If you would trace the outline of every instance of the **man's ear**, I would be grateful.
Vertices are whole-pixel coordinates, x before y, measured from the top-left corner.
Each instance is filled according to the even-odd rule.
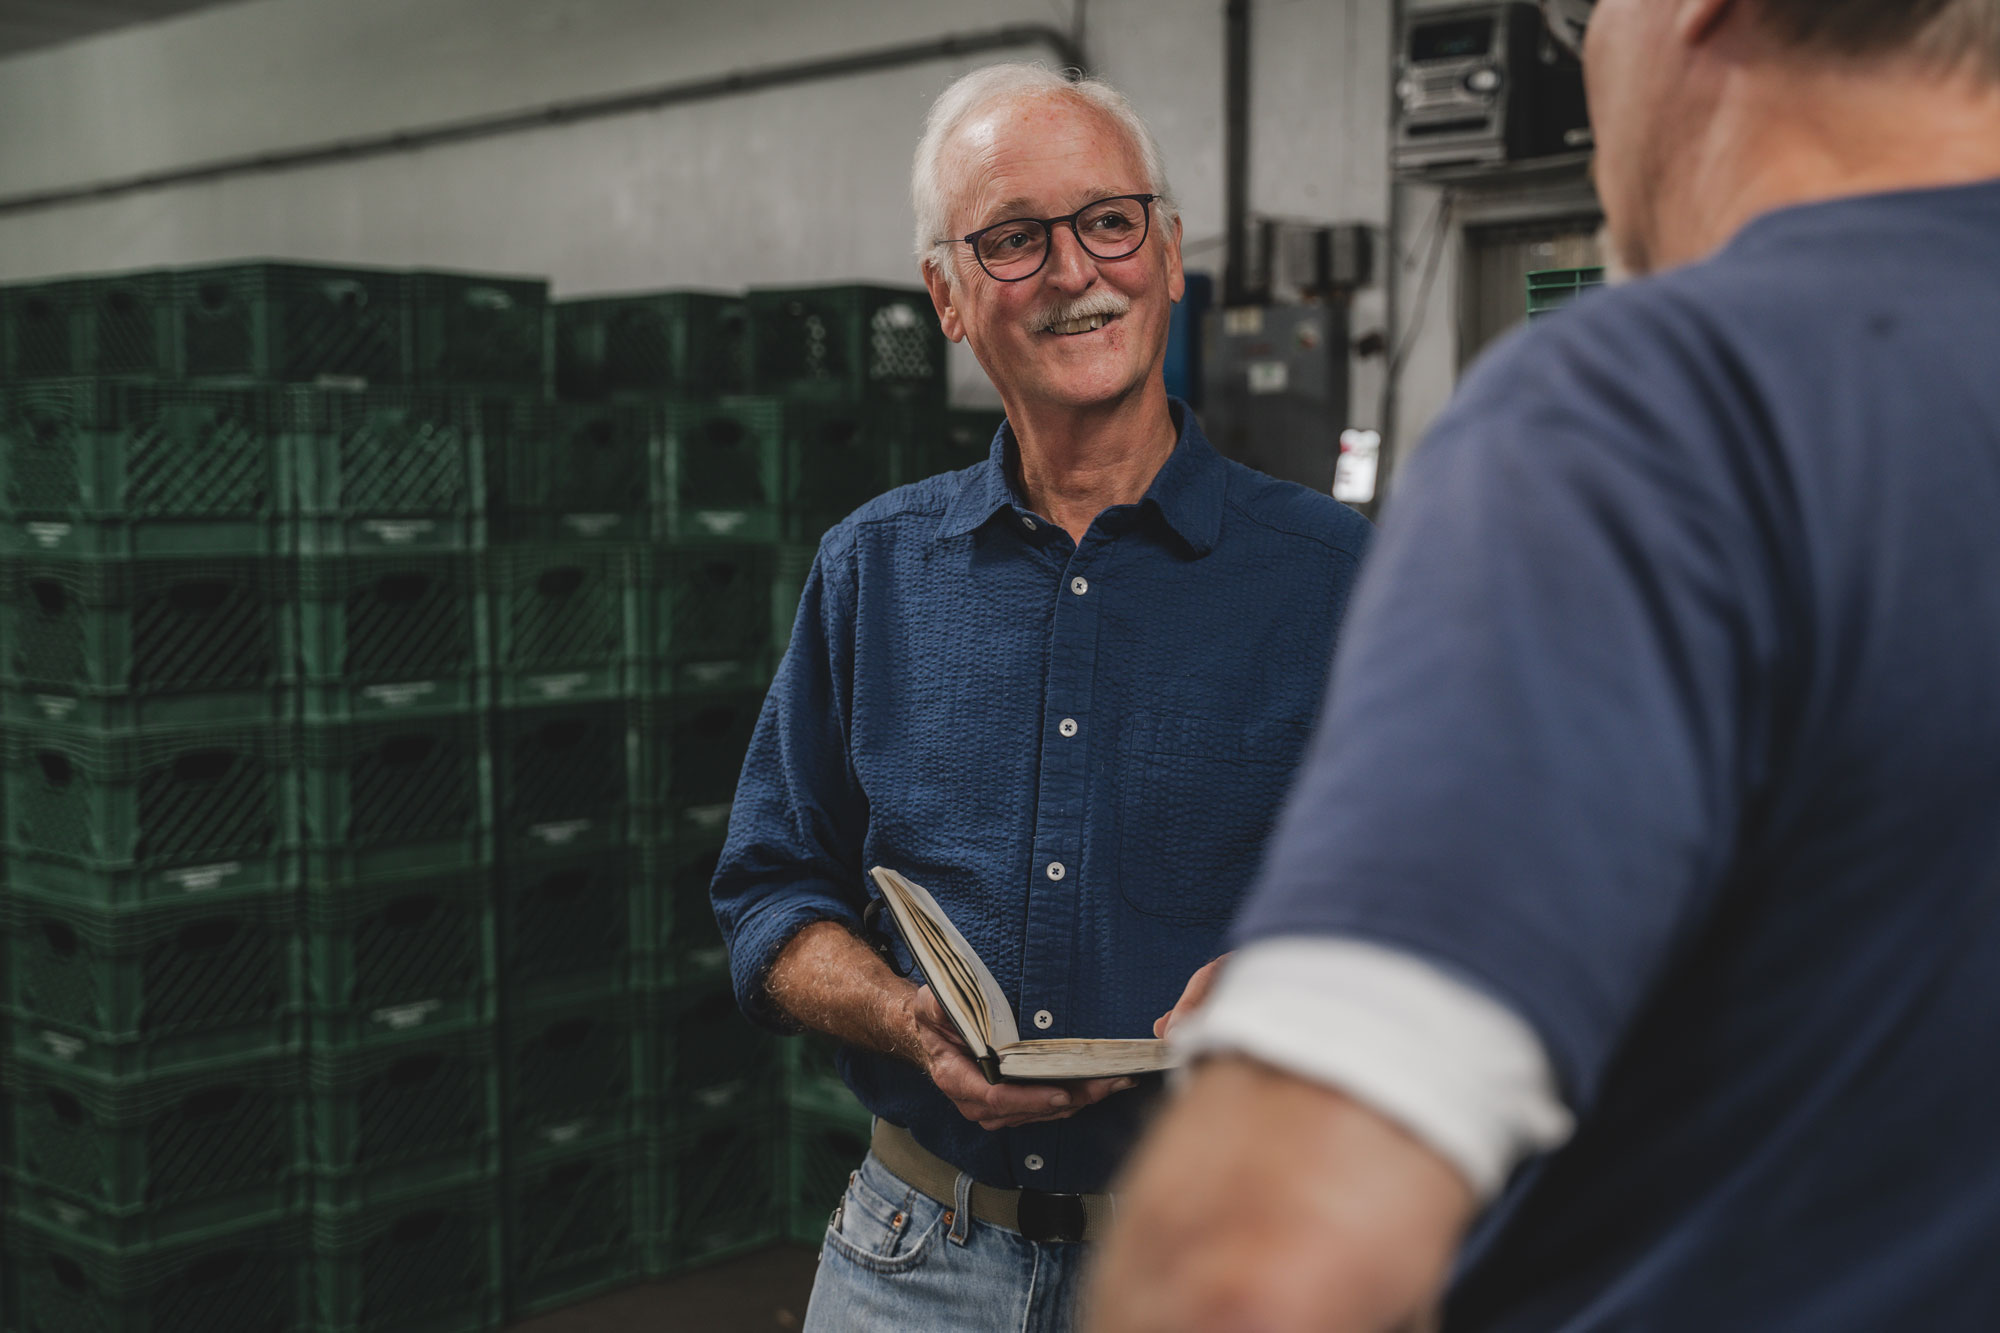
[[[1700,45],[1715,35],[1738,7],[1738,0],[1680,0],[1674,26],[1676,35],[1682,42],[1690,46]]]
[[[1168,290],[1171,302],[1178,303],[1184,298],[1186,286],[1182,257],[1183,223],[1177,215],[1165,235],[1168,284]]]
[[[957,307],[955,294],[947,278],[934,260],[926,259],[922,265],[921,272],[944,334],[953,344],[965,340],[964,324]]]

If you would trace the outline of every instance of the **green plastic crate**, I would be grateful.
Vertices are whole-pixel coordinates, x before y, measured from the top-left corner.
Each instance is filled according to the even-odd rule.
[[[303,800],[302,832],[308,843],[305,872],[308,885],[325,886],[365,878],[429,872],[455,872],[484,863],[489,814],[483,715],[474,711],[407,716],[350,723],[306,724],[302,730],[304,763],[300,777]]]
[[[549,382],[551,355],[547,280],[439,271],[418,271],[409,276],[414,383],[429,385],[508,385],[543,390]]]
[[[634,920],[649,966],[647,982],[654,985],[671,985],[697,979],[722,977],[728,969],[727,947],[715,919],[709,892],[723,844],[722,834],[663,839],[643,848],[641,872],[634,884]]]
[[[481,451],[492,542],[609,540],[629,543],[647,540],[653,471],[662,427],[662,408],[652,401],[545,404],[516,394],[510,397],[488,396],[479,401]]]
[[[405,384],[408,376],[408,279],[404,273],[381,270],[260,262],[182,270],[174,275],[175,298],[179,311],[181,363],[185,375],[309,383],[325,378],[383,384]]]
[[[821,1033],[808,1031],[784,1042],[784,1060],[786,1071],[786,1100],[790,1109],[807,1116],[818,1116],[849,1124],[859,1123],[865,1132],[870,1117],[840,1075],[837,1061],[841,1045],[836,1039]]]
[[[8,1223],[5,1246],[18,1280],[20,1333],[274,1333],[298,1333],[305,1328],[308,1263],[300,1220],[235,1222],[198,1237],[159,1246],[117,1248],[95,1244],[19,1217]]]
[[[795,1242],[816,1245],[825,1237],[830,1217],[843,1199],[850,1176],[859,1168],[870,1147],[870,1121],[865,1112],[792,1114],[788,1127],[786,1187],[787,1233]]]
[[[572,1303],[644,1277],[639,1208],[646,1195],[637,1178],[648,1165],[641,1140],[628,1137],[593,1146],[518,1156],[510,1160],[504,1186],[507,1242],[506,1304],[510,1318],[518,1318]]]
[[[0,569],[0,643],[5,643],[3,712],[9,721],[81,726],[102,730],[252,721],[275,723],[290,719],[294,698],[287,684],[294,633],[291,570],[284,562],[250,559],[62,560],[36,557],[11,561]]]
[[[510,1008],[504,1024],[503,1091],[507,1141],[512,1151],[524,1152],[576,1146],[609,1138],[625,1138],[639,1129],[642,1059],[638,1046],[642,1030],[637,1003],[622,989]]]
[[[786,1088],[781,1040],[754,1025],[740,1012],[726,977],[698,980],[650,997],[648,1022],[659,1043],[645,1063],[652,1097],[674,1117],[682,1119],[724,1114],[735,1116],[761,1115],[779,1108]]]
[[[917,477],[961,470],[988,461],[993,440],[1004,420],[1004,413],[999,409],[955,408],[946,411],[941,430],[921,441],[925,446],[918,453],[920,466]]]
[[[737,397],[708,401],[674,400],[666,405],[658,466],[654,470],[655,534],[677,544],[725,542],[771,543],[781,535],[784,401],[768,397]]]
[[[500,709],[493,716],[494,819],[502,858],[623,847],[628,835],[631,798],[629,772],[634,745],[631,715],[625,702],[612,701]]]
[[[188,384],[66,379],[0,388],[0,505],[5,514],[0,550],[68,556],[281,556],[291,549],[289,474],[280,446],[282,417],[276,395],[262,387],[221,388]]]
[[[310,1219],[315,1333],[480,1333],[500,1327],[503,1310],[503,1229],[500,1191],[492,1180],[467,1177],[337,1214],[316,1209]]]
[[[33,1059],[17,1058],[7,1072],[7,1092],[16,1112],[13,1157],[17,1205],[23,1215],[68,1233],[113,1246],[157,1245],[223,1225],[259,1217],[274,1221],[296,1211],[303,1199],[297,1173],[303,1159],[301,1070],[295,1056],[288,1054],[209,1066],[197,1071],[139,1079],[109,1080]]]
[[[288,731],[265,726],[216,726],[96,736],[46,728],[11,727],[5,737],[7,842],[13,879],[44,894],[118,905],[223,887],[234,889],[277,887],[290,881],[286,855],[298,837],[294,740]]]
[[[1599,267],[1540,271],[1528,274],[1526,281],[1526,306],[1528,318],[1532,321],[1567,306],[1587,291],[1605,285],[1605,269]]]
[[[61,1059],[72,1066],[114,1075],[216,1060],[241,1052],[282,1047],[294,1031],[288,1022],[300,1007],[300,950],[296,898],[286,891],[214,895],[147,908],[108,908],[36,897],[19,887],[4,902],[8,954],[7,981],[20,1049]]]
[[[943,430],[942,410],[929,402],[886,402],[790,406],[785,423],[785,499],[788,541],[816,540],[823,531],[872,499],[923,474],[918,461],[932,438]]]
[[[510,1003],[534,1003],[559,995],[621,989],[630,984],[635,940],[632,913],[637,856],[629,848],[616,848],[579,855],[511,859],[500,863],[495,872],[499,907],[501,975]]]
[[[692,836],[725,830],[740,773],[762,706],[765,690],[753,688],[645,699],[633,708],[640,760],[638,778],[644,803],[653,809],[658,828]]]
[[[555,304],[557,392],[566,399],[589,400],[617,394],[673,394],[715,396],[744,392],[747,382],[748,326],[745,302],[739,295],[678,291],[627,295],[563,302]]]
[[[760,394],[814,394],[839,399],[882,398],[943,403],[946,384],[946,344],[932,301],[924,289],[860,285],[839,285],[797,289],[752,289],[747,297],[751,334],[751,385]]]
[[[599,544],[525,545],[490,551],[485,556],[486,583],[491,601],[496,691],[502,706],[521,706],[572,700],[612,700],[624,698],[639,650],[641,549]]]
[[[398,878],[307,882],[306,1001],[311,1010],[309,1034],[315,1046],[355,1046],[374,1040],[395,1040],[420,1028],[458,1027],[497,1019],[496,913],[489,870],[479,867],[452,872],[430,872]]]
[[[489,629],[477,555],[459,552],[421,551],[344,556],[304,556],[298,561],[299,670],[303,679],[302,712],[309,723],[385,720],[408,714],[476,709],[485,703],[485,672],[489,664]]]
[[[304,554],[335,554],[404,549],[476,549],[484,543],[484,498],[476,401],[466,394],[438,389],[370,389],[300,388],[287,392],[285,446],[292,462],[298,550]]]
[[[713,1262],[770,1244],[785,1234],[784,1186],[786,1167],[782,1120],[775,1117],[722,1117],[688,1125],[658,1147],[656,1199],[646,1222],[648,1271],[667,1274]]]
[[[775,556],[771,547],[708,544],[695,546],[659,547],[651,551],[642,604],[644,654],[657,665],[650,685],[656,694],[761,686],[770,674],[770,634]]]
[[[770,629],[774,669],[788,651],[804,589],[817,554],[816,545],[794,543],[778,547],[773,556],[772,591],[770,601]]]
[[[20,380],[76,375],[162,376],[176,373],[175,311],[170,273],[155,270],[18,285],[0,293],[0,377]]]
[[[307,1159],[315,1178],[314,1208],[348,1209],[385,1195],[469,1173],[492,1170],[500,1144],[498,1064],[493,1025],[477,1023],[421,1029],[397,1038],[310,1050],[306,1061]]]

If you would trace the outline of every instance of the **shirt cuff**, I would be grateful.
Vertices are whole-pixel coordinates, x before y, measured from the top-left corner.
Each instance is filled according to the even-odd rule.
[[[1496,1196],[1514,1167],[1525,1158],[1560,1146],[1573,1132],[1574,1120],[1558,1095],[1552,1064],[1535,1031],[1522,1019],[1490,996],[1410,953],[1352,939],[1292,936],[1249,945],[1228,962],[1208,1003],[1174,1028],[1170,1040],[1190,1056],[1238,1052],[1313,1082],[1334,1087],[1402,1126],[1454,1165],[1484,1203]]]

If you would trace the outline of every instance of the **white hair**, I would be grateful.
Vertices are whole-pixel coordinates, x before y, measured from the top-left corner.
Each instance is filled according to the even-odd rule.
[[[950,224],[951,199],[945,182],[945,149],[957,130],[976,114],[1000,103],[1031,98],[1067,98],[1108,115],[1137,150],[1147,178],[1146,189],[1160,197],[1153,206],[1163,221],[1178,217],[1178,208],[1166,176],[1163,157],[1151,131],[1124,94],[1102,80],[1054,70],[1038,63],[1012,62],[986,66],[960,77],[936,99],[929,111],[914,157],[911,190],[916,222],[914,247],[921,265],[934,266],[955,285],[958,267],[951,262],[951,242],[942,240]]]

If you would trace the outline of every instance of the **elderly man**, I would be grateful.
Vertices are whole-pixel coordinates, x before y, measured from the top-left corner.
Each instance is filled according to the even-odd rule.
[[[1589,300],[1487,360],[1411,464],[1343,645],[1328,713],[1212,1001],[1179,1030],[1207,1059],[1139,1157],[1092,1305],[1097,1330],[1383,1330],[1426,1306],[1482,1206],[1443,1309],[1446,1330],[1960,1331],[2000,1329],[2000,539],[2000,4],[1993,0],[1602,0],[1590,21],[1585,59],[1610,235],[1628,268],[1660,276]],[[1502,1185],[1524,1154],[1558,1150]]]
[[[808,1329],[1065,1329],[1083,1251],[1110,1217],[1107,1184],[1136,1135],[1159,1079],[989,1085],[957,1041],[933,995],[894,972],[861,937],[869,867],[891,866],[928,888],[997,978],[1024,1032],[1036,1037],[1143,1037],[1217,954],[1303,748],[1368,525],[1328,497],[1261,476],[1215,454],[1191,411],[1165,394],[1162,370],[1170,305],[1181,296],[1180,227],[1155,143],[1127,101],[1109,87],[1018,64],[970,73],[938,98],[917,151],[913,179],[921,266],[946,334],[968,341],[1001,393],[1008,417],[985,463],[892,492],[859,510],[824,538],[746,764],[713,892],[743,1008],[774,1028],[811,1027],[843,1039],[842,1074],[878,1119],[874,1144],[828,1229]]]

